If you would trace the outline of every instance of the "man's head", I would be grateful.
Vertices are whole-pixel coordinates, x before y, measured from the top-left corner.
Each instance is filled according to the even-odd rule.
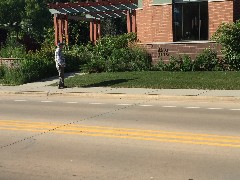
[[[65,43],[58,43],[58,45],[56,45],[60,48],[63,48],[64,44]]]

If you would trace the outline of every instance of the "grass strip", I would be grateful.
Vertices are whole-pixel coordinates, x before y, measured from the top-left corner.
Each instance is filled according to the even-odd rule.
[[[88,74],[84,75],[80,75],[66,79],[66,85],[69,87],[104,87],[127,88],[141,88],[164,89],[208,89],[231,90],[240,90],[240,72],[232,72],[228,71],[224,72],[217,71],[191,72],[177,72],[155,71],[145,71],[143,72],[126,72],[104,73]]]

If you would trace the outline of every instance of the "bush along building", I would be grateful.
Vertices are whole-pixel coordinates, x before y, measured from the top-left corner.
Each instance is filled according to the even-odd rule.
[[[94,42],[101,36],[101,20],[107,17],[118,18],[126,15],[128,32],[137,32],[138,43],[145,47],[152,57],[153,63],[155,63],[160,59],[167,61],[169,60],[170,56],[176,56],[186,54],[193,58],[207,48],[215,49],[220,56],[220,53],[221,46],[211,41],[211,38],[214,33],[222,23],[230,23],[240,19],[240,0],[107,0],[97,0],[93,1],[70,3],[59,3],[49,4],[49,8],[52,14],[54,14],[55,34],[55,42],[61,41],[68,36],[68,19],[74,19],[88,21],[90,22],[90,40]],[[77,16],[77,14],[81,14],[81,17]]]

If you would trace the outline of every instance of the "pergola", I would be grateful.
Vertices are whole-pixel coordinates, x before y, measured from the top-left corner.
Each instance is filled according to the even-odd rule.
[[[55,41],[55,44],[66,41],[65,42],[67,45],[69,41],[68,20],[71,19],[85,21],[90,21],[90,41],[95,43],[97,39],[101,37],[101,20],[105,18],[117,18],[127,16],[127,29],[128,33],[132,32],[136,32],[136,11],[135,11],[138,7],[138,0],[96,0],[94,1],[81,2],[69,3],[71,2],[65,3],[53,3],[49,4],[49,10],[54,16]]]

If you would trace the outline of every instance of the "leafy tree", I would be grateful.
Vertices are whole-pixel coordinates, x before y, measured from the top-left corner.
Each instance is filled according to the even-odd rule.
[[[43,3],[43,1],[29,0],[3,0],[5,1],[0,1],[0,16],[1,28],[9,31],[11,35],[15,34],[18,40],[19,35],[27,34],[32,36],[33,37],[38,40],[41,40],[44,28],[49,26],[51,22],[50,20],[49,22],[50,17],[50,14],[47,8],[46,4]]]
[[[77,2],[80,0],[0,0],[0,32],[2,32],[0,38],[0,44],[6,40],[6,33],[7,35],[15,38],[24,44],[28,44],[29,47],[33,47],[32,42],[36,42],[33,44],[44,42],[44,39],[47,35],[48,30],[53,27],[53,18],[48,8],[48,3],[54,3],[58,2],[62,3],[71,2]],[[80,21],[70,21],[69,25],[70,35],[70,40],[71,44],[76,44],[87,43],[89,40],[89,23]],[[108,19],[102,21],[102,35],[113,35],[122,34],[126,32],[126,20],[118,18],[119,19]],[[81,2],[85,2],[87,0],[81,0]],[[31,42],[29,45],[29,41]]]
[[[127,31],[126,18],[115,18],[117,19],[111,18],[107,18],[102,20],[102,33],[105,37],[105,35],[110,35],[112,36],[126,33]]]
[[[22,20],[22,18],[21,18],[24,13],[25,0],[4,0],[4,1],[0,1],[0,17],[1,27],[9,30],[10,31],[20,32],[20,24]]]
[[[36,0],[25,0],[25,5],[24,10],[25,12],[22,17],[22,28],[24,32],[31,35],[39,41],[42,41],[44,30],[46,28],[50,27],[52,24],[51,15],[45,3],[42,2],[44,1],[38,1],[38,3],[36,3]]]
[[[235,23],[223,23],[216,32],[213,37],[214,41],[215,40],[223,46],[222,52],[224,56],[226,61],[225,63],[228,64],[229,71],[230,70],[240,70],[240,48],[239,44],[240,40],[240,20]]]

